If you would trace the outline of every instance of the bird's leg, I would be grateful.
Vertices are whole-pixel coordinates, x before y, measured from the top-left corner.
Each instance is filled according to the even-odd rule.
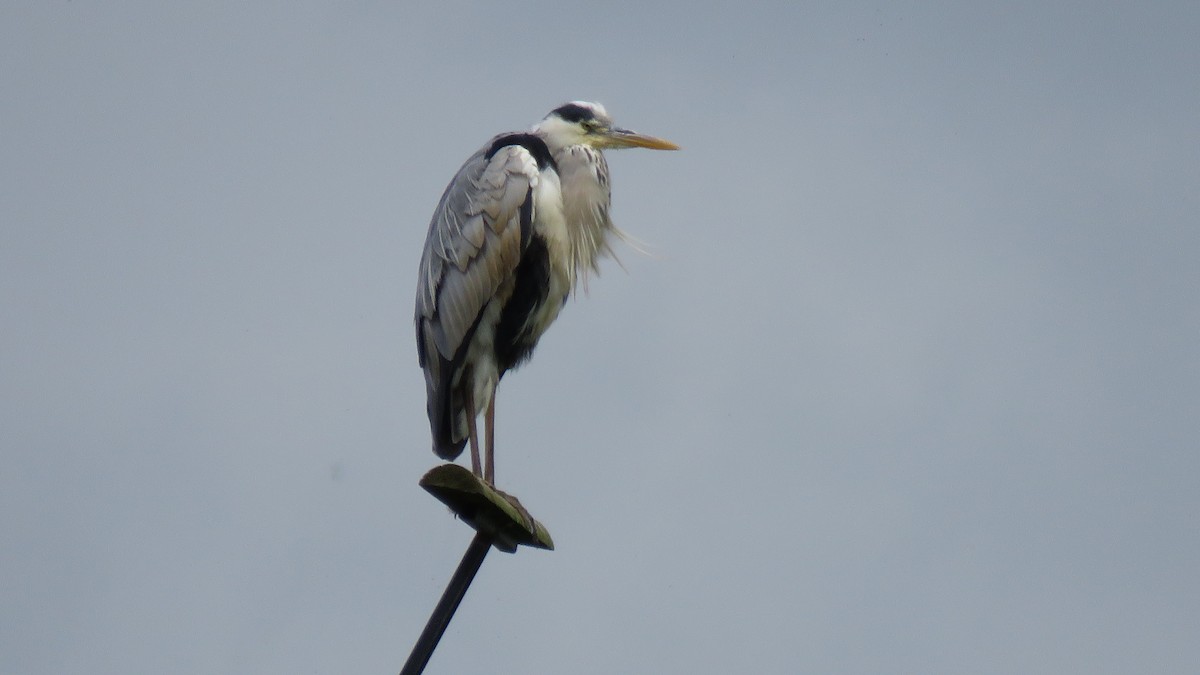
[[[485,413],[485,432],[486,454],[485,481],[489,484],[494,485],[494,473],[495,469],[494,465],[495,461],[494,456],[494,428],[495,400],[496,396],[494,388]]]
[[[483,473],[481,466],[479,446],[476,422],[476,412],[474,406],[473,396],[469,393],[464,398],[465,409],[468,425],[468,437],[470,448],[472,470],[475,475],[482,477]]]

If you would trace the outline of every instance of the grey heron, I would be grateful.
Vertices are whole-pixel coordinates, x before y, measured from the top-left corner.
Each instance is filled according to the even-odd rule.
[[[447,460],[456,459],[469,442],[473,471],[489,483],[494,483],[495,390],[504,373],[526,362],[542,335],[556,318],[572,290],[598,268],[598,258],[611,252],[610,236],[622,236],[609,217],[611,195],[605,149],[638,147],[661,150],[679,149],[668,141],[616,127],[603,105],[578,101],[558,106],[528,131],[497,134],[466,161],[446,188],[431,220],[420,264],[415,311],[417,347],[426,382],[428,412],[435,454]],[[481,466],[477,417],[483,413],[487,465]]]

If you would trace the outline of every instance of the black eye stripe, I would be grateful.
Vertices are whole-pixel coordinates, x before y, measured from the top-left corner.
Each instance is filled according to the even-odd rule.
[[[565,121],[572,123],[578,123],[586,121],[594,121],[595,115],[591,109],[574,103],[570,103],[561,106],[555,109],[551,114],[556,114]]]

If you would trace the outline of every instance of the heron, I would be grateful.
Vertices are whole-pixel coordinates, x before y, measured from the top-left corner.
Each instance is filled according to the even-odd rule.
[[[610,218],[611,188],[604,150],[635,147],[677,151],[677,144],[615,126],[606,109],[598,103],[574,101],[558,106],[527,131],[497,134],[466,160],[444,191],[432,217],[420,262],[415,307],[416,346],[426,382],[427,408],[435,455],[454,461],[469,442],[472,472],[494,485],[495,460],[494,445],[496,387],[505,373],[525,363],[576,287],[597,271],[600,257],[612,254],[612,238],[624,236]],[[486,464],[481,463],[477,418],[483,413]]]

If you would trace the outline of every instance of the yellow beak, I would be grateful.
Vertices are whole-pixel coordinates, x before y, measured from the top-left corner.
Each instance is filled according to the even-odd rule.
[[[680,150],[679,146],[669,141],[659,138],[634,132],[626,129],[614,128],[606,134],[608,141],[607,146],[614,148],[623,148],[638,147],[659,150]]]

